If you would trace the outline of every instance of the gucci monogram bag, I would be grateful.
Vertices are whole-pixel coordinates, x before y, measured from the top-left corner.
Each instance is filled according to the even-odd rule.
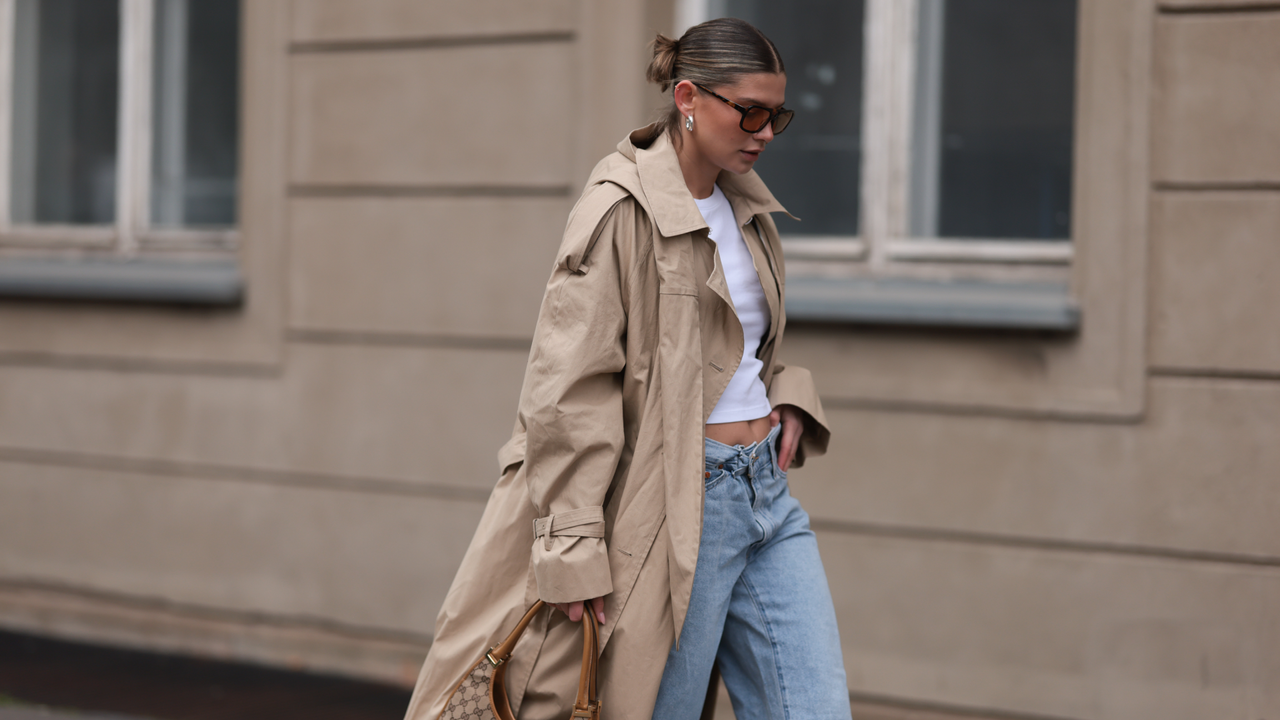
[[[483,654],[463,676],[451,694],[439,720],[515,720],[505,688],[506,662],[520,637],[534,617],[546,604],[539,599],[524,615],[506,639]],[[570,719],[600,720],[600,703],[597,698],[598,624],[593,612],[587,606],[583,613],[582,621],[584,633],[583,655],[578,693]]]

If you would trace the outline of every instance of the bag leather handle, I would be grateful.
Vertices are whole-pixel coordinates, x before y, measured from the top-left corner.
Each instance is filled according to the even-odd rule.
[[[519,639],[537,613],[546,605],[543,601],[538,600],[528,610],[505,640],[490,650],[487,654],[488,660],[496,666],[503,664],[509,657]]]
[[[582,621],[584,633],[583,658],[578,693],[572,718],[586,718],[590,720],[598,720],[600,707],[597,695],[598,631],[598,622],[589,603],[584,608]]]
[[[584,635],[582,664],[578,691],[571,719],[599,720],[601,706],[597,694],[597,675],[599,654],[598,623],[589,603],[584,603],[582,620]],[[505,677],[505,663],[525,630],[539,611],[547,604],[539,599],[527,611],[506,639],[486,653],[487,660],[497,668],[493,681],[495,685],[501,685]],[[505,705],[505,690],[501,694]]]

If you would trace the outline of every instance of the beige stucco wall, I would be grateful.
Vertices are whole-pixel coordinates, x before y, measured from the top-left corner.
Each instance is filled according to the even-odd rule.
[[[248,306],[235,313],[0,303],[0,627],[410,682],[429,643],[434,616],[497,473],[495,453],[509,431],[541,287],[568,210],[592,163],[648,114],[657,96],[641,83],[645,40],[671,24],[671,2],[332,0],[246,1],[243,262],[250,284]],[[840,617],[851,690],[861,718],[1265,718],[1280,712],[1280,418],[1280,289],[1267,279],[1280,260],[1279,15],[1270,3],[1086,0],[1082,174],[1123,179],[1085,197],[1074,283],[1086,312],[1079,337],[795,326],[785,355],[814,369],[836,434],[831,453],[793,475],[793,488],[813,514]]]

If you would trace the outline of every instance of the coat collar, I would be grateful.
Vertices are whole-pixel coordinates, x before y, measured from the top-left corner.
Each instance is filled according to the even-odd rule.
[[[684,181],[675,149],[667,133],[659,132],[655,124],[635,130],[620,142],[616,150],[634,164],[650,215],[663,236],[671,237],[706,228],[706,224]],[[741,176],[722,171],[716,181],[733,207],[736,220],[740,226],[757,214],[787,211],[773,196],[756,173],[751,171]]]

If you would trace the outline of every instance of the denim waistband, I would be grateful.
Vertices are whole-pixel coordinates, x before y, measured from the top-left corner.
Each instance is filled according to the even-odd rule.
[[[730,446],[710,438],[704,438],[705,465],[708,470],[725,464],[747,466],[754,460],[769,459],[775,450],[775,443],[781,428],[781,423],[772,428],[766,437],[761,440],[746,446],[738,445]]]

